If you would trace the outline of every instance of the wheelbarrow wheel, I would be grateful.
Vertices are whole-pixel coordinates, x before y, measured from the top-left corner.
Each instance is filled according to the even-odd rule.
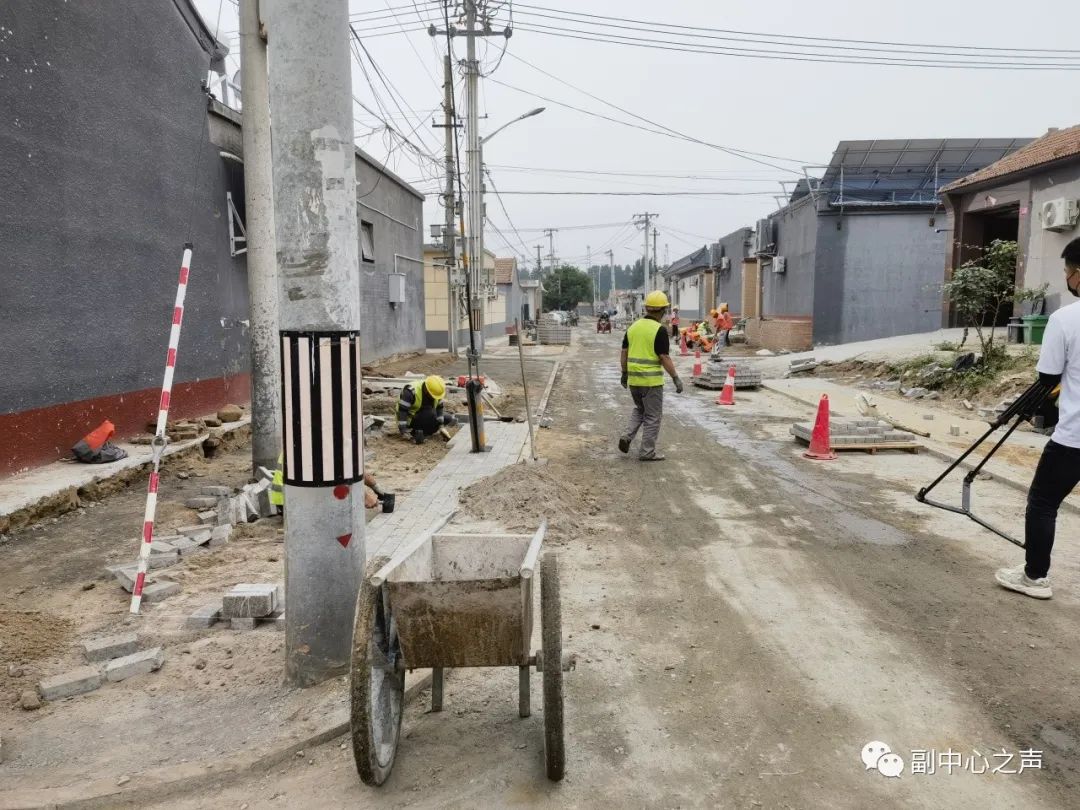
[[[355,764],[361,780],[367,785],[376,786],[383,784],[392,770],[399,738],[404,702],[404,668],[401,664],[401,652],[394,619],[384,590],[371,585],[369,578],[386,562],[385,558],[371,561],[361,584],[356,606],[351,667],[351,734]]]
[[[549,779],[557,782],[563,778],[565,770],[563,684],[560,587],[558,557],[553,553],[548,553],[542,558],[540,575],[541,595],[541,624],[543,669],[542,676],[546,772]]]

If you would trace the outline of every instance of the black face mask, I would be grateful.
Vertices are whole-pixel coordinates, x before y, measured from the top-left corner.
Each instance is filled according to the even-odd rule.
[[[1068,276],[1066,280],[1066,284],[1067,288],[1072,295],[1076,297],[1080,298],[1080,285],[1075,288],[1069,284],[1069,279],[1075,274],[1080,274],[1080,270],[1075,271]]]

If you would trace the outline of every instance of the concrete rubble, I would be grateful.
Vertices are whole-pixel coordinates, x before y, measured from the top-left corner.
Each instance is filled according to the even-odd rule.
[[[284,629],[284,586],[280,584],[244,583],[233,587],[223,597],[220,609],[220,621],[228,621],[231,629],[252,629],[261,624],[271,623],[279,629]],[[197,625],[210,611],[210,605],[189,617],[190,626]],[[203,626],[209,626],[219,619],[213,619]]]

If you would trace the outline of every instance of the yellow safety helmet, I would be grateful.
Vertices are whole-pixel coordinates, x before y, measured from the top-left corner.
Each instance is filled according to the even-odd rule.
[[[424,385],[430,395],[436,399],[441,399],[445,396],[446,390],[445,381],[440,376],[434,375],[430,375],[424,380]]]
[[[665,293],[659,290],[655,290],[647,295],[644,303],[646,308],[653,309],[660,309],[669,307],[669,301]]]
[[[710,310],[710,315],[714,317],[718,315],[719,311],[715,308]]]

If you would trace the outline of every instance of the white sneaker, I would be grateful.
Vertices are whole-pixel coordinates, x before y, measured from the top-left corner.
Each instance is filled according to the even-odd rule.
[[[1005,588],[1037,599],[1049,599],[1053,596],[1049,578],[1032,579],[1027,576],[1025,570],[1025,565],[1022,564],[1013,568],[1002,568],[997,571],[995,577],[996,581]]]

